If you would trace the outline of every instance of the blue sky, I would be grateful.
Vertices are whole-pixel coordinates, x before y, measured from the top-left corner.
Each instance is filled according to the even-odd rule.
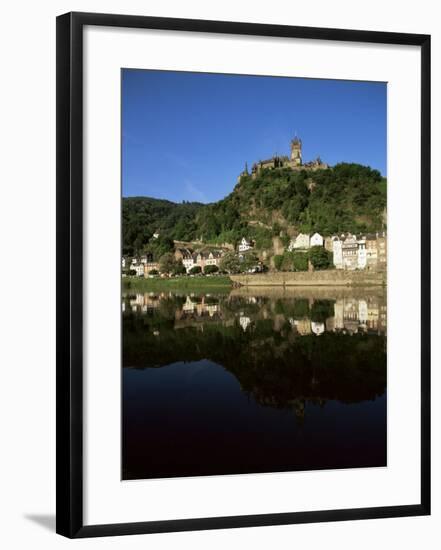
[[[123,69],[122,74],[122,178],[123,196],[147,196],[166,199],[177,202],[186,201],[212,202],[222,198],[231,192],[247,160],[249,168],[256,160],[268,158],[275,154],[289,154],[289,143],[295,132],[302,139],[304,163],[318,156],[331,165],[344,161],[368,165],[386,175],[386,83],[228,75]]]

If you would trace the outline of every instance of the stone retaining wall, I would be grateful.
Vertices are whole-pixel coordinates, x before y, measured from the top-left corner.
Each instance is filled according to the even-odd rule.
[[[304,272],[280,272],[260,274],[251,274],[231,275],[230,277],[235,285],[248,286],[368,286],[372,285],[377,286],[386,286],[386,272],[353,271],[333,270],[324,270],[326,271]]]

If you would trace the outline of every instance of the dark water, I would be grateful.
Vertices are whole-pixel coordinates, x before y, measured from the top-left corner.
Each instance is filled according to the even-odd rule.
[[[383,291],[369,289],[259,290],[253,291],[236,290],[228,294],[132,294],[123,297],[123,479],[129,479],[379,466],[386,466],[386,297]]]

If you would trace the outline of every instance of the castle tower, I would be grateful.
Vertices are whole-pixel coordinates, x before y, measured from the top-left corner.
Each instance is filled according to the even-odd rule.
[[[291,142],[291,160],[295,165],[300,166],[302,165],[302,143],[300,139],[296,136]]]

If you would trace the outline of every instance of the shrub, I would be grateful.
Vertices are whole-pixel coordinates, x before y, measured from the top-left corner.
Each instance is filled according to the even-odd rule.
[[[172,270],[172,273],[175,275],[179,275],[186,274],[186,270],[182,262],[182,261],[176,263]]]
[[[217,273],[219,270],[218,266],[214,265],[206,265],[204,268],[204,274],[208,274]]]
[[[163,255],[162,255],[159,261],[160,271],[163,273],[168,273],[173,272],[176,267],[178,264],[173,254],[174,253],[167,253]]]
[[[327,269],[331,266],[332,262],[332,254],[324,248],[320,246],[313,246],[309,251],[309,259],[315,269],[319,270],[323,270]]]
[[[159,271],[155,269],[152,269],[149,273],[149,275],[159,275]]]
[[[281,270],[284,259],[284,256],[282,255],[275,255],[273,259],[275,268],[277,271]]]
[[[189,273],[193,275],[198,274],[200,274],[202,271],[201,267],[197,265],[195,265],[190,269]]]
[[[233,274],[240,272],[240,264],[239,259],[234,252],[227,252],[222,258],[220,264],[220,269],[228,273]]]
[[[303,252],[294,252],[292,258],[292,263],[294,271],[307,271],[308,269],[308,254]]]

